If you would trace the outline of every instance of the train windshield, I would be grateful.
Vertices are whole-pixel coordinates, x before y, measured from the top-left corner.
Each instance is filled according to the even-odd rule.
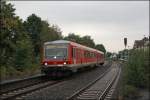
[[[48,45],[47,47],[46,45],[45,52],[45,58],[48,59],[66,59],[67,57],[67,47],[65,46],[54,46]]]

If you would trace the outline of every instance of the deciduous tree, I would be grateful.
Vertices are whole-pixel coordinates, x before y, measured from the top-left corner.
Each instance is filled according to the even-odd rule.
[[[94,47],[97,49],[105,53],[106,53],[106,50],[103,44],[98,44]]]

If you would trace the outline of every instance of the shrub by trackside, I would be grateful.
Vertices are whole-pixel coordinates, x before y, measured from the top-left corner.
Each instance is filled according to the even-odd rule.
[[[147,88],[148,90],[150,82],[149,81],[150,77],[149,62],[149,48],[146,49],[141,49],[135,50],[131,50],[130,53],[128,61],[125,63],[124,64],[123,73],[123,77],[122,92],[124,97],[131,98],[135,98],[139,95],[137,89],[140,88]]]

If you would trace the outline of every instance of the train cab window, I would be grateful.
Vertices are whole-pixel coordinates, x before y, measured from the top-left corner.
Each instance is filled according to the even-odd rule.
[[[62,45],[58,46],[52,45],[48,45],[46,46],[45,47],[45,51],[44,49],[45,54],[45,58],[48,59],[66,59],[68,56],[68,52],[67,54],[68,51],[66,46],[60,46]]]

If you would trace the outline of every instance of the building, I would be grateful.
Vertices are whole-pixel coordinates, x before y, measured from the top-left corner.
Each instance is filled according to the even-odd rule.
[[[148,37],[145,37],[141,40],[135,40],[133,48],[134,49],[147,48],[150,46],[149,38]]]

